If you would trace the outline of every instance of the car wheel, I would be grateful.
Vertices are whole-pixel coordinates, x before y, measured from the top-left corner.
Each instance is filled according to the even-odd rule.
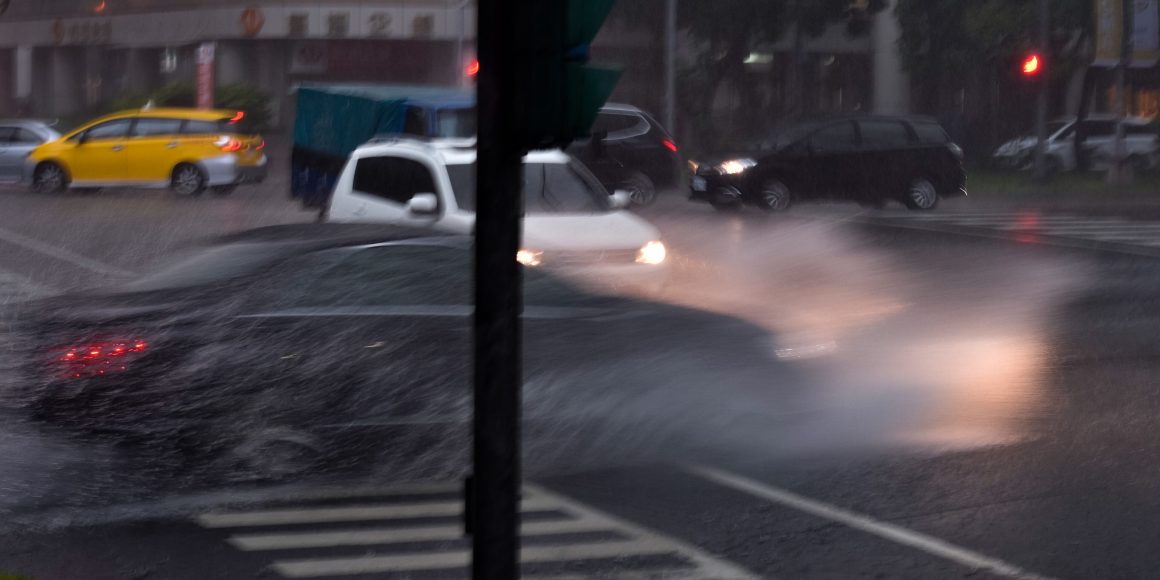
[[[46,162],[41,164],[35,169],[32,186],[34,191],[41,193],[54,193],[62,191],[67,187],[69,182],[67,174],[63,168],[59,164],[51,162]]]
[[[758,200],[759,206],[766,211],[784,211],[788,209],[792,203],[792,196],[787,186],[780,181],[775,179],[764,183],[759,193]]]
[[[626,178],[617,188],[627,192],[633,206],[648,206],[655,202],[657,197],[657,191],[654,183],[649,177],[644,174],[639,172],[635,172]]]
[[[908,190],[904,201],[906,206],[910,209],[915,210],[933,210],[937,205],[939,200],[939,196],[935,187],[929,180],[922,178],[918,178],[913,181]]]
[[[177,194],[183,196],[191,196],[200,194],[205,189],[206,183],[206,178],[200,169],[191,164],[184,163],[177,166],[173,171],[171,181],[171,189]]]
[[[222,186],[214,186],[210,188],[211,193],[218,196],[224,196],[232,194],[237,188],[237,185],[224,185]]]
[[[273,428],[250,435],[230,452],[235,468],[235,478],[242,479],[275,481],[306,473],[318,464],[322,456],[322,451],[317,442],[312,436],[291,429]]]
[[[1128,157],[1127,161],[1131,166],[1135,175],[1141,175],[1147,172],[1149,168],[1149,164],[1146,158],[1140,155],[1132,155]]]
[[[1053,156],[1047,155],[1044,160],[1045,166],[1045,173],[1050,176],[1063,172],[1063,165],[1060,159]],[[1034,168],[1034,162],[1030,165]]]

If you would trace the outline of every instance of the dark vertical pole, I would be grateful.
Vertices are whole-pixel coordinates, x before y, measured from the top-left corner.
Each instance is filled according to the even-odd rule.
[[[516,258],[520,243],[522,153],[513,130],[520,112],[519,97],[521,55],[518,44],[520,32],[513,14],[525,8],[520,1],[478,0],[478,56],[481,67],[478,77],[478,138],[474,340],[475,355],[474,414],[474,484],[472,524],[473,542],[472,577],[476,580],[510,580],[518,577],[518,496],[520,485],[520,401],[521,377],[520,346],[521,274]]]
[[[1034,162],[1036,181],[1043,183],[1048,179],[1046,154],[1047,130],[1049,77],[1054,60],[1050,55],[1050,25],[1049,0],[1039,0],[1039,56],[1041,69],[1038,73],[1039,90],[1037,106],[1036,123],[1036,131],[1037,139]]]
[[[1130,0],[1122,0],[1121,59],[1116,71],[1117,99],[1116,107],[1117,121],[1114,147],[1113,182],[1120,185],[1126,185],[1130,180],[1126,163],[1126,153],[1124,139],[1124,119],[1127,113],[1126,80],[1126,70],[1131,62],[1133,49],[1134,3]]]

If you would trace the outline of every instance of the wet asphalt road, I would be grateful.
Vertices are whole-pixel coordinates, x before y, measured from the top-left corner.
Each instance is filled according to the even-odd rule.
[[[646,577],[902,578],[1152,578],[1160,565],[1154,542],[1160,535],[1160,438],[1153,436],[1159,414],[1160,260],[1115,246],[1061,244],[1003,227],[1002,208],[963,224],[925,223],[922,230],[899,226],[905,212],[866,213],[853,206],[801,207],[787,216],[717,214],[708,208],[673,202],[643,212],[666,234],[677,270],[660,300],[718,311],[767,326],[774,338],[770,349],[809,379],[809,385],[771,385],[775,419],[754,426],[730,400],[704,406],[703,420],[718,427],[674,459],[627,454],[614,461],[542,470],[533,460],[534,483],[565,498],[525,517],[529,523],[565,511],[597,510],[618,520],[597,531],[556,534],[558,546],[644,535],[671,551],[655,556],[605,557],[567,568],[576,577],[595,577],[634,566]],[[109,451],[97,445],[81,450],[11,426],[3,442],[0,485],[8,515],[0,528],[0,570],[39,579],[212,578],[289,578],[277,563],[326,560],[426,551],[436,553],[462,547],[423,541],[239,550],[238,535],[262,533],[315,534],[340,528],[406,527],[396,519],[212,527],[202,515],[225,510],[428,504],[434,496],[395,494],[393,480],[372,491],[350,491],[369,482],[338,478],[321,483],[353,497],[322,499],[308,493],[320,483],[188,490],[172,486],[118,495],[121,482],[136,482],[142,464],[111,459],[94,471],[90,459]],[[116,191],[90,196],[31,197],[20,191],[0,190],[7,209],[0,217],[0,269],[13,305],[20,297],[78,288],[138,272],[166,251],[206,235],[259,225],[311,220],[285,201],[277,183],[222,199],[175,200],[163,192]],[[446,526],[457,526],[457,518],[429,510],[416,517]],[[974,211],[965,202],[944,205],[946,215]],[[22,501],[29,489],[50,489],[37,503]],[[723,375],[747,361],[721,361]],[[46,456],[56,468],[37,472]],[[1043,207],[1039,217],[1062,215]]]

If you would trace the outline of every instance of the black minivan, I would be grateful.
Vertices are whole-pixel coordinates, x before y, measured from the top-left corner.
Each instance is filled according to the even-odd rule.
[[[899,201],[914,210],[933,210],[941,197],[966,195],[962,152],[936,121],[925,118],[863,115],[810,120],[787,125],[745,153],[722,155],[696,164],[691,185],[691,199],[711,203],[717,209],[735,209],[746,203],[771,211],[786,210],[794,202],[815,199],[845,199],[871,206],[880,206],[889,201]]]

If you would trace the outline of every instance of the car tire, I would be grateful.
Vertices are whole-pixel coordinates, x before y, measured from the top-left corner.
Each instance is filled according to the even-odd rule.
[[[32,185],[32,189],[38,193],[57,193],[67,189],[69,182],[69,178],[67,173],[61,165],[53,162],[45,162],[38,165],[34,171]]]
[[[927,211],[935,209],[937,207],[939,200],[937,189],[932,182],[924,178],[917,178],[912,181],[908,189],[904,198],[904,203],[908,209],[920,211]]]
[[[193,164],[183,163],[176,166],[173,171],[171,177],[171,190],[178,195],[185,197],[196,196],[203,192],[206,186],[206,178],[203,172]]]
[[[238,186],[235,183],[230,185],[214,186],[210,187],[211,193],[217,196],[226,196],[231,194],[235,192]]]
[[[760,208],[766,211],[773,212],[782,212],[788,210],[792,204],[793,200],[792,195],[788,187],[782,181],[775,179],[771,179],[763,183],[757,195],[757,203]]]
[[[618,185],[616,189],[628,192],[632,206],[645,207],[652,205],[656,200],[657,196],[657,192],[655,184],[648,176],[640,172],[633,172]]]
[[[1127,158],[1127,162],[1132,168],[1134,175],[1143,175],[1148,171],[1149,167],[1148,161],[1144,156],[1138,155],[1132,155]]]
[[[234,472],[233,479],[275,481],[282,480],[308,472],[318,464],[323,456],[322,449],[313,436],[288,428],[270,428],[249,435],[229,453]]]
[[[1063,164],[1061,160],[1056,157],[1048,155],[1046,156],[1044,161],[1045,165],[1045,173],[1049,176],[1053,176],[1062,172],[1063,170]],[[1034,169],[1034,162],[1031,163],[1031,168]]]

